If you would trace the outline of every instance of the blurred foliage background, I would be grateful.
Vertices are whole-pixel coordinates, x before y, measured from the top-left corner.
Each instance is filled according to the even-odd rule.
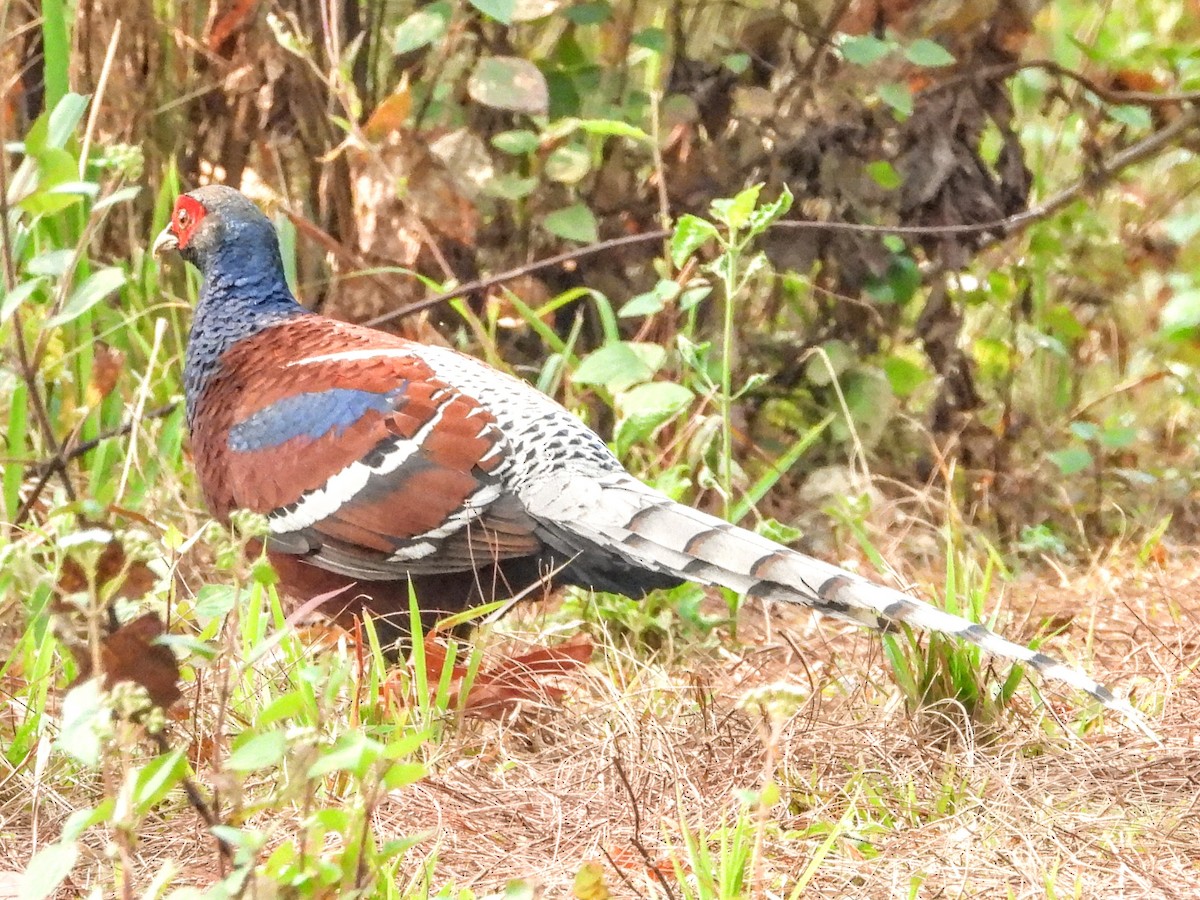
[[[1002,0],[966,4],[901,0],[799,0],[783,3],[502,0],[421,3],[212,1],[4,3],[4,279],[0,315],[5,513],[10,523],[44,519],[74,500],[153,514],[144,498],[194,509],[182,471],[179,371],[191,288],[175,270],[166,285],[144,250],[178,191],[214,178],[241,186],[275,210],[301,297],[315,308],[502,360],[587,415],[641,474],[698,503],[739,496],[801,439],[806,447],[762,508],[780,520],[815,527],[806,517],[847,496],[892,501],[918,520],[959,519],[1021,550],[1061,555],[1129,534],[1193,533],[1200,260],[1196,104],[1200,78],[1200,9],[1194,1],[1117,0],[1104,4]],[[748,247],[732,324],[729,384],[744,387],[720,409],[721,291],[711,241],[673,260],[663,229],[759,183],[764,202],[791,192],[792,209]],[[466,293],[464,302],[403,315],[427,294],[563,253],[569,258]],[[730,424],[737,469],[721,479],[721,416]]]

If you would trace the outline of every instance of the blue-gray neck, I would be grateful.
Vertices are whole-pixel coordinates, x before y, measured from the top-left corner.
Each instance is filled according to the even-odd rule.
[[[189,428],[193,423],[198,402],[209,380],[219,367],[223,354],[240,341],[284,320],[310,313],[298,303],[287,286],[277,244],[272,231],[270,242],[255,240],[253,235],[230,235],[218,252],[205,253],[192,260],[203,272],[203,282],[191,329],[185,359],[184,384]]]

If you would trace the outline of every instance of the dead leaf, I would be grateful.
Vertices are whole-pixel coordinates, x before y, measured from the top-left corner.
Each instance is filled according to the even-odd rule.
[[[478,672],[464,698],[460,700],[463,680],[468,672],[467,666],[455,662],[450,672],[450,708],[462,708],[467,715],[488,720],[501,719],[524,703],[560,702],[566,695],[566,690],[558,685],[545,683],[545,679],[563,676],[582,667],[592,657],[593,645],[589,637],[581,634],[562,644],[511,657]],[[447,658],[446,648],[435,633],[427,635],[424,644],[426,679],[430,686],[440,683]],[[384,694],[389,704],[403,705],[397,680],[389,679],[384,686]]]
[[[100,588],[119,578],[123,579],[115,596],[130,599],[137,599],[149,592],[157,581],[157,577],[145,562],[128,560],[120,539],[114,538],[108,542],[97,561],[95,573],[95,586]],[[57,585],[59,592],[65,594],[87,591],[89,587],[88,573],[78,561],[68,556],[64,561]]]
[[[258,0],[235,0],[230,8],[216,15],[209,30],[206,42],[209,50],[220,55],[226,44],[235,33],[242,30],[257,8]]]
[[[373,142],[381,141],[392,133],[401,131],[407,121],[412,105],[411,92],[407,84],[402,84],[399,89],[387,97],[377,106],[368,119],[364,127],[365,136]]]
[[[604,869],[598,860],[588,860],[583,863],[576,875],[573,886],[573,895],[580,900],[609,900],[612,895],[605,881]]]
[[[125,363],[125,353],[103,342],[97,342],[94,348],[91,378],[87,390],[87,402],[89,406],[96,406],[113,391],[118,382]]]
[[[182,696],[178,684],[180,674],[177,660],[170,648],[155,641],[167,631],[162,621],[156,613],[147,613],[119,627],[101,640],[100,662],[105,690],[110,690],[119,682],[131,682],[142,686],[156,705],[166,710]],[[78,683],[93,677],[93,659],[91,649],[85,644],[68,642],[68,646],[79,667]]]

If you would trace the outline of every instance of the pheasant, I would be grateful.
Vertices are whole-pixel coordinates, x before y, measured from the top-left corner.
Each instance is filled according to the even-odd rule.
[[[598,436],[560,405],[528,384],[469,356],[314,314],[299,305],[286,284],[277,235],[269,219],[246,197],[230,187],[211,185],[181,195],[152,252],[176,250],[204,277],[184,360],[186,412],[199,484],[212,514],[226,523],[234,509],[248,509],[267,517],[267,551],[289,593],[310,597],[350,585],[348,612],[408,621],[410,583],[428,624],[440,615],[514,595],[543,581],[635,596],[688,581],[813,610],[877,630],[908,626],[966,641],[1089,694],[1142,729],[1140,715],[1123,699],[1080,671],[953,614],[678,503],[630,476]]]

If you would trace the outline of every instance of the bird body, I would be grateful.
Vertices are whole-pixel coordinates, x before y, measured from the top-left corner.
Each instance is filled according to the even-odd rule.
[[[540,582],[573,585],[636,596],[687,580],[804,607],[874,628],[910,627],[952,635],[1085,691],[1134,722],[1139,718],[1129,705],[1082,672],[999,636],[984,627],[673,501],[629,475],[600,438],[560,405],[531,386],[466,355],[316,315],[302,308],[286,287],[275,231],[256,206],[231,188],[209,186],[181,196],[154,249],[178,249],[205,276],[185,361],[185,390],[195,466],[209,508],[224,522],[236,508],[266,515],[268,552],[290,591],[313,596],[337,585],[353,584],[351,609],[407,621],[410,583],[427,618],[511,595]]]

